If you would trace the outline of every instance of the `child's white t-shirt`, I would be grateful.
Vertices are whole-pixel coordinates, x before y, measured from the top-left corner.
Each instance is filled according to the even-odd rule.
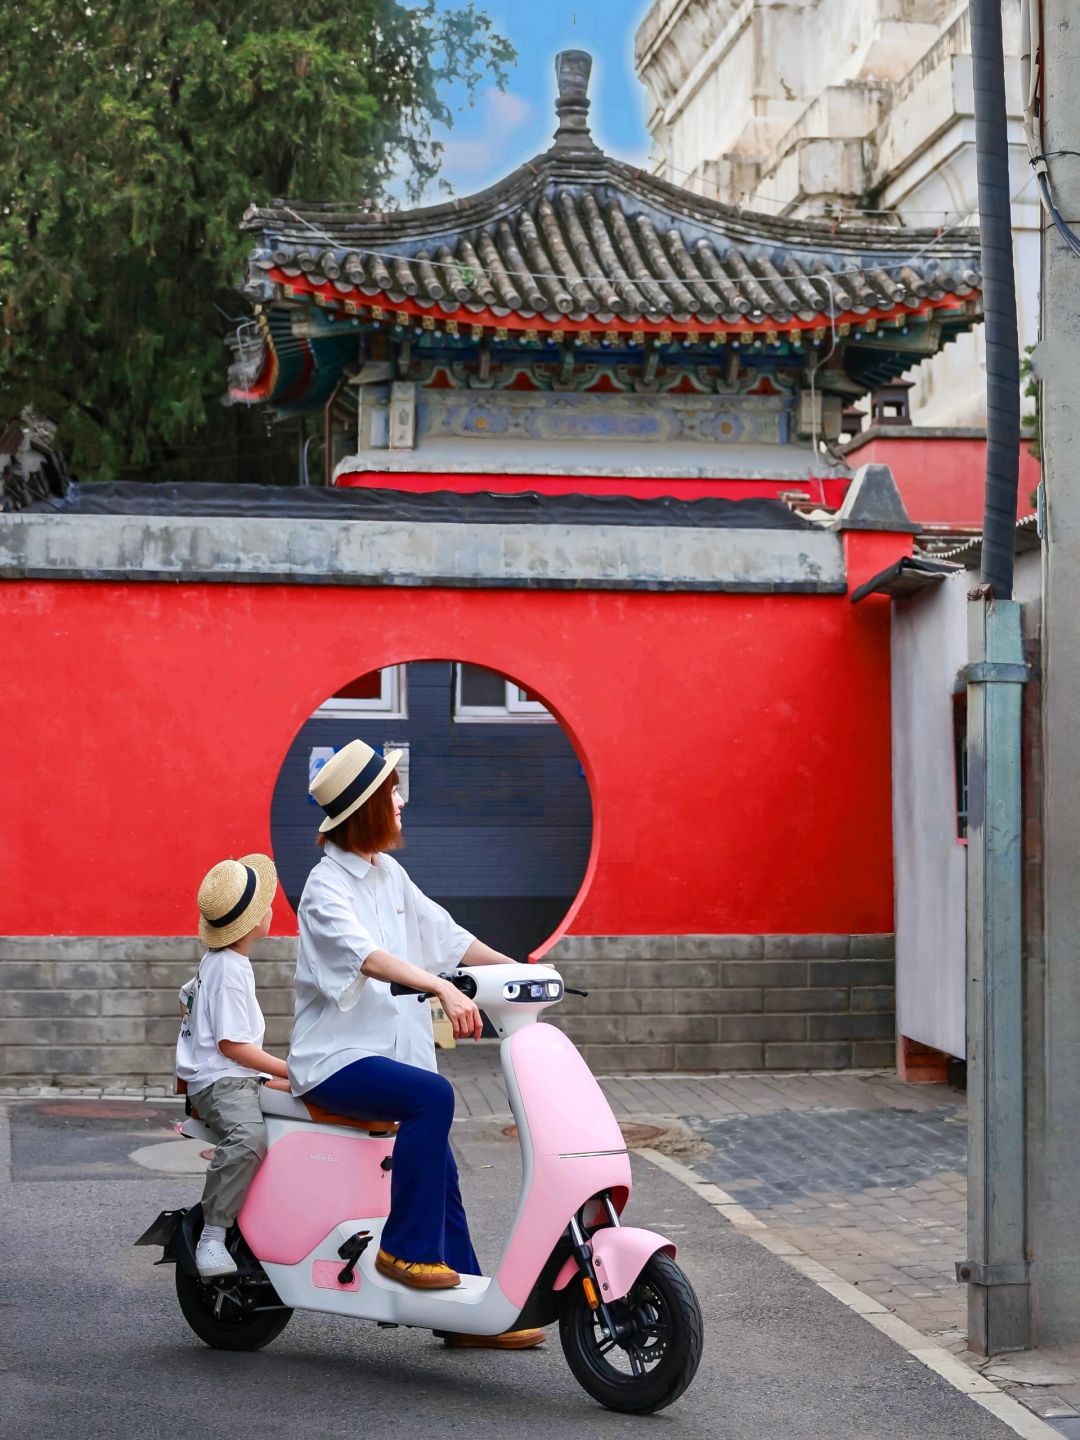
[[[263,1045],[265,1022],[256,998],[253,969],[248,958],[230,949],[207,951],[201,960],[197,974],[180,989],[179,998],[187,1012],[182,1021],[176,1049],[176,1074],[187,1083],[189,1092],[194,1093],[225,1077],[252,1078],[262,1073],[237,1064],[222,1054],[218,1046],[222,1040]]]

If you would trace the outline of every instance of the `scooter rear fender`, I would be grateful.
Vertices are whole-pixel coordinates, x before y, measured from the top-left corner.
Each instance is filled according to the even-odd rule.
[[[676,1245],[658,1233],[635,1227],[603,1227],[591,1236],[593,1262],[601,1288],[601,1297],[605,1302],[624,1298],[629,1292],[649,1259],[656,1253],[663,1253],[673,1258],[677,1252]],[[572,1255],[565,1263],[556,1277],[553,1288],[557,1291],[564,1289],[579,1271],[577,1260]]]

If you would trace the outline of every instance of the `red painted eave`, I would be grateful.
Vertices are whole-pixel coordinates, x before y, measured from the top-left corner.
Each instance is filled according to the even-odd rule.
[[[541,315],[526,316],[463,306],[448,310],[406,298],[397,302],[382,294],[369,295],[355,288],[346,291],[329,281],[319,283],[305,276],[291,276],[274,267],[267,272],[268,278],[280,287],[284,300],[307,298],[326,308],[339,308],[348,315],[362,315],[376,322],[414,322],[418,318],[425,329],[456,327],[460,333],[477,338],[486,331],[545,334],[572,334],[728,337],[739,339],[743,334],[751,338],[798,334],[824,338],[832,326],[820,315],[806,321],[795,314],[781,322],[769,315],[757,322],[741,316],[737,322],[688,320],[613,317],[601,324],[595,318],[550,320]],[[898,304],[892,307],[842,311],[835,316],[836,331],[844,337],[853,329],[874,330],[880,322],[902,322],[943,311],[965,314],[973,323],[982,317],[980,306],[974,292],[966,298],[949,293],[938,299],[926,298],[914,305]]]

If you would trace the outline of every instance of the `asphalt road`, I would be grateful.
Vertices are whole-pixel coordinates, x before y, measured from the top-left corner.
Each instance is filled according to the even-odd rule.
[[[627,1435],[631,1431],[700,1440],[927,1440],[1009,1440],[1010,1431],[782,1262],[742,1237],[678,1182],[636,1159],[632,1220],[671,1235],[701,1300],[706,1322],[706,1350],[697,1378],[681,1400],[658,1416],[637,1419],[604,1411],[579,1389],[564,1362],[555,1332],[538,1352],[449,1352],[427,1332],[387,1330],[300,1313],[265,1351],[237,1355],[208,1350],[191,1335],[176,1306],[171,1267],[154,1268],[156,1252],[131,1243],[161,1209],[195,1201],[202,1187],[195,1176],[161,1177],[130,1162],[131,1150],[169,1138],[167,1110],[134,1102],[109,1102],[102,1116],[93,1102],[26,1101],[0,1107],[0,1434],[7,1440],[94,1440],[98,1437],[330,1440],[368,1436],[570,1437]],[[468,1121],[454,1128],[465,1196],[482,1262],[494,1263],[514,1204],[518,1174],[517,1147],[488,1122]]]

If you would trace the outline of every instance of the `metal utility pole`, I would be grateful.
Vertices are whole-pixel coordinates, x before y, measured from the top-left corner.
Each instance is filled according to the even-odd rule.
[[[1076,0],[1041,0],[1041,27],[1033,26],[1039,52],[1030,130],[1046,213],[1043,224],[1040,341],[1033,358],[1040,394],[1044,511],[1043,592],[1044,929],[1045,963],[1039,1012],[1029,1016],[1029,1064],[1036,1098],[1028,1113],[1030,1167],[1029,1242],[1035,1344],[1056,1345],[1080,1342],[1080,563],[1080,254],[1070,242],[1080,231],[1080,20]],[[1039,6],[1024,6],[1038,20]]]
[[[987,433],[986,496],[980,586],[969,596],[968,733],[969,797],[967,967],[967,1053],[969,1113],[968,1258],[957,1267],[958,1278],[968,1283],[968,1344],[983,1354],[1025,1348],[1030,1342],[1029,1290],[1026,1258],[1021,831],[1022,686],[1029,674],[1024,662],[1020,606],[1012,599],[1020,435],[1019,366],[1000,0],[971,0],[972,54],[987,367]]]

